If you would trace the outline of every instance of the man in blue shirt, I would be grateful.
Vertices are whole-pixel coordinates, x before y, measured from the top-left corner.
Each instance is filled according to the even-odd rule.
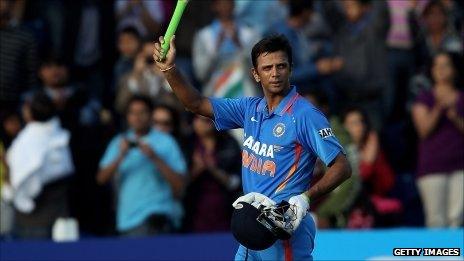
[[[182,193],[186,169],[186,165],[181,152],[173,137],[151,128],[151,113],[153,106],[149,98],[142,96],[133,96],[128,103],[126,114],[129,130],[114,137],[108,146],[104,155],[100,162],[100,169],[97,175],[97,183],[102,184],[107,182],[117,173],[118,200],[117,209],[117,230],[126,236],[144,236],[171,231],[173,227],[178,226],[182,215],[182,209],[179,202],[176,198]]]
[[[296,218],[293,224],[293,235],[290,240],[278,241],[268,249],[261,251],[252,251],[240,246],[236,255],[236,260],[248,259],[253,260],[281,260],[285,259],[310,260],[314,245],[315,225],[310,215],[306,215],[311,200],[331,191],[349,177],[351,172],[342,148],[333,134],[328,122],[322,113],[299,95],[289,81],[292,65],[292,50],[286,38],[282,36],[271,36],[261,40],[254,46],[251,54],[253,65],[251,71],[256,82],[260,84],[264,93],[264,98],[252,97],[233,99],[205,98],[187,83],[175,67],[175,50],[174,39],[170,43],[170,47],[165,60],[159,62],[161,52],[160,43],[155,43],[154,58],[176,95],[188,110],[213,119],[218,130],[244,128],[245,135],[242,153],[242,182],[245,195],[236,200],[251,203],[258,201],[269,205],[285,199],[296,208]],[[310,183],[315,161],[318,156],[328,166],[328,170],[320,181],[310,187]]]

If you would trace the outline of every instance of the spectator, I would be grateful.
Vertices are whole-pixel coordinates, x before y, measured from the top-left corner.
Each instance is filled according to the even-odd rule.
[[[37,84],[36,69],[37,71],[37,55],[36,44],[31,34],[23,28],[18,25],[14,25],[13,16],[13,1],[5,0],[0,0],[0,111],[17,107],[19,103],[20,94]]]
[[[129,130],[118,135],[111,141],[100,163],[100,169],[97,175],[97,182],[103,185],[115,177],[118,194],[117,213],[117,229],[123,236],[144,236],[169,232],[178,227],[182,214],[182,209],[178,199],[182,194],[184,185],[184,177],[186,170],[186,164],[177,144],[172,136],[158,131],[151,127],[151,114],[153,106],[150,98],[143,96],[134,96],[128,101],[126,117],[129,126]]]
[[[293,49],[298,51],[293,54],[293,66],[291,78],[291,83],[296,85],[303,92],[312,89],[323,92],[329,97],[332,106],[333,94],[333,87],[327,76],[332,74],[341,69],[343,62],[340,58],[336,58],[328,57],[331,53],[329,42],[318,40],[308,38],[309,33],[313,34],[316,32],[308,32],[313,27],[309,24],[314,16],[312,1],[298,0],[289,1],[289,15],[287,19],[280,21],[272,27],[269,33],[273,33],[282,34],[286,36],[291,44]]]
[[[173,136],[179,145],[183,154],[186,159],[188,163],[190,163],[188,157],[190,154],[192,149],[191,140],[187,140],[186,134],[190,134],[185,130],[190,128],[188,127],[187,122],[183,119],[178,111],[173,107],[169,105],[160,103],[155,105],[152,113],[153,125],[154,128],[162,132],[167,133]]]
[[[72,214],[79,220],[80,228],[84,231],[90,231],[98,233],[105,229],[108,230],[108,221],[99,222],[104,217],[112,217],[107,213],[102,213],[105,211],[109,212],[108,203],[100,201],[109,200],[110,192],[102,193],[103,188],[97,186],[94,175],[98,167],[98,162],[105,147],[105,142],[111,134],[111,128],[102,119],[99,114],[104,114],[100,102],[91,96],[83,84],[74,82],[70,82],[70,75],[69,68],[61,58],[51,56],[44,60],[39,70],[39,76],[43,84],[42,88],[48,96],[52,99],[57,109],[57,113],[63,127],[71,132],[71,140],[70,144],[76,172],[70,187],[71,192],[73,192],[70,200]],[[88,193],[82,194],[79,193],[83,187],[87,189]]]
[[[395,175],[385,156],[380,144],[377,132],[373,130],[367,114],[360,108],[353,107],[346,110],[343,117],[343,123],[351,138],[352,144],[347,147],[349,157],[357,167],[363,186],[360,199],[364,206],[366,200],[372,206],[375,215],[374,226],[389,226],[397,224],[402,208],[400,200],[392,198],[390,194],[395,182]],[[359,208],[358,204],[353,212],[351,218],[357,215]],[[349,225],[353,228],[359,225],[351,223],[355,220],[350,220]],[[361,205],[361,209],[365,208]]]
[[[104,94],[106,88],[110,89],[114,63],[115,51],[114,26],[113,5],[112,1],[84,0],[82,1],[65,1],[66,8],[67,12],[65,34],[65,56],[61,56],[67,60],[65,62],[69,65],[75,80],[84,83],[88,93],[99,100],[106,102]]]
[[[238,21],[243,24],[251,28],[255,31],[262,35],[269,31],[273,25],[277,22],[286,18],[288,14],[288,8],[286,4],[283,0],[265,1],[241,0],[234,0],[235,6],[235,16]]]
[[[117,0],[115,4],[115,9],[117,22],[117,27],[119,30],[125,27],[130,26],[135,27],[143,38],[159,35],[164,18],[164,14],[162,1],[142,0]]]
[[[120,80],[126,73],[132,71],[134,65],[134,61],[141,48],[142,43],[141,38],[137,30],[133,27],[126,27],[119,32],[118,39],[118,50],[120,55],[114,67],[114,78],[113,82],[116,87]]]
[[[4,115],[0,115],[0,120],[2,125],[0,128],[0,139],[3,143],[3,146],[7,149],[11,144],[14,139],[20,131],[22,128],[22,124],[20,116],[16,111],[4,111],[6,112],[2,114]]]
[[[187,230],[195,232],[202,232],[225,231],[229,230],[232,211],[230,206],[236,197],[240,186],[241,154],[241,150],[237,143],[231,136],[226,133],[219,133],[215,131],[214,125],[210,119],[200,116],[195,116],[193,123],[194,133],[195,131],[194,150],[191,156],[192,165],[190,173],[190,183],[187,188],[184,203],[187,213],[185,223]]]
[[[464,176],[464,157],[463,153],[464,143],[464,91],[457,89],[463,86],[460,80],[459,70],[458,61],[462,62],[462,57],[458,58],[450,54],[441,52],[434,56],[432,71],[433,86],[432,90],[423,91],[417,98],[412,110],[412,117],[419,137],[417,183],[423,203],[427,227],[455,227],[463,225],[463,216],[464,196],[463,192]]]
[[[101,108],[100,104],[96,99],[92,99],[84,86],[76,83],[70,83],[69,68],[61,57],[50,56],[43,60],[40,66],[38,74],[42,82],[42,88],[45,92],[52,100],[55,105],[59,117],[64,127],[74,133],[78,131],[79,126],[87,126],[96,125],[99,121],[99,112]],[[32,93],[30,92],[24,96],[30,95]]]
[[[389,118],[395,122],[399,121],[405,118],[406,114],[406,103],[408,92],[408,83],[415,71],[414,42],[412,29],[409,24],[409,13],[416,11],[417,7],[413,5],[413,1],[393,0],[388,0],[391,25],[389,30],[387,39],[388,53],[388,64],[393,88],[390,89],[391,93],[387,95],[387,99],[393,99],[387,102],[392,105],[393,110]]]
[[[124,108],[126,108],[128,99],[133,95],[144,95],[150,97],[153,103],[155,101],[163,101],[172,104],[176,104],[174,97],[162,74],[154,64],[153,57],[152,58],[153,44],[150,42],[146,42],[136,57],[133,70],[121,78],[117,92],[115,106],[117,112],[122,113],[124,112]]]
[[[248,72],[249,64],[247,59],[253,44],[259,39],[259,35],[251,29],[242,25],[234,20],[234,2],[227,0],[214,0],[212,7],[216,16],[214,21],[208,26],[199,31],[195,37],[193,45],[193,62],[195,74],[204,88],[204,93],[210,96],[225,97],[237,97],[254,94],[257,88],[252,83]]]
[[[421,13],[420,19],[413,11],[411,14],[411,26],[414,33],[416,49],[417,50],[419,59],[418,64],[427,66],[431,64],[432,57],[440,51],[455,52],[462,54],[463,52],[463,42],[462,40],[453,29],[453,25],[447,20],[448,13],[446,8],[440,0],[430,0]]]
[[[32,1],[20,0],[18,1],[13,1],[16,5],[16,19],[17,23],[21,21],[26,27],[30,29],[33,34],[38,47],[39,59],[43,59],[47,55],[52,54],[61,56],[65,54],[64,41],[65,43],[65,34],[67,27],[67,10],[64,1]]]
[[[15,209],[14,235],[20,238],[50,238],[52,225],[58,217],[69,215],[67,198],[68,177],[74,170],[69,145],[70,136],[68,131],[61,128],[59,120],[56,116],[54,105],[48,96],[42,92],[38,92],[32,98],[30,102],[26,102],[23,108],[23,116],[27,124],[17,137],[7,152],[7,162],[9,169],[9,177],[13,192],[11,196]]]
[[[389,83],[387,59],[386,39],[389,27],[389,15],[386,1],[354,0],[345,1],[322,1],[325,19],[333,31],[334,54],[341,56],[345,65],[335,75],[335,83],[341,96],[342,106],[349,104],[357,104],[367,111],[375,129],[380,129],[382,125],[384,116],[388,114],[390,105],[385,104],[386,95],[390,92],[391,85]],[[343,10],[336,4],[341,2]]]

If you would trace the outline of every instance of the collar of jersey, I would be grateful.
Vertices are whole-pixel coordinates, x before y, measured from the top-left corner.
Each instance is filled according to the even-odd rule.
[[[279,104],[274,111],[270,114],[268,115],[270,116],[273,114],[278,114],[276,115],[282,116],[295,101],[295,96],[299,95],[298,94],[296,90],[296,86],[291,85],[291,89],[289,92]],[[257,107],[257,111],[263,113],[267,115],[268,113],[267,103],[265,97],[262,97]]]

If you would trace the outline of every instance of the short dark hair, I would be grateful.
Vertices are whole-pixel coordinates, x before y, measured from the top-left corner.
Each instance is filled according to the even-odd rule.
[[[40,65],[40,67],[47,66],[55,65],[56,66],[67,66],[67,64],[64,58],[63,57],[52,53],[53,54],[49,54],[41,60]]]
[[[444,4],[441,1],[437,0],[432,0],[427,3],[423,9],[422,14],[422,16],[427,16],[431,11],[433,7],[438,7],[443,14],[446,14],[446,8]]]
[[[300,15],[305,11],[309,10],[312,11],[313,9],[313,4],[312,0],[290,0],[288,4],[289,10],[289,16],[291,17],[295,17]]]
[[[135,27],[131,26],[125,26],[119,33],[119,35],[124,34],[129,34],[133,36],[139,40],[142,40],[141,34],[139,32]]]
[[[50,97],[44,92],[43,91],[39,91],[35,93],[34,93],[29,102],[28,102],[31,114],[33,120],[41,122],[45,122],[49,120],[55,116],[56,114],[56,109],[54,104]]]
[[[280,51],[284,51],[287,55],[290,66],[291,69],[292,65],[292,49],[289,42],[285,36],[281,34],[277,35],[273,35],[266,37],[262,39],[257,43],[254,46],[251,53],[252,62],[254,67],[257,68],[257,60],[260,55],[264,53],[268,53]]]
[[[136,95],[131,96],[128,101],[125,110],[126,114],[127,114],[131,105],[136,102],[140,102],[144,103],[150,112],[150,114],[153,110],[154,105],[153,104],[152,99],[149,97],[144,95],[140,95],[136,94]]]

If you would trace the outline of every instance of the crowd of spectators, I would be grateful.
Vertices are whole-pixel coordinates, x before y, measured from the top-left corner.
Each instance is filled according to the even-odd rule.
[[[210,120],[185,111],[152,59],[153,44],[164,31],[175,6],[175,1],[165,0],[56,1],[42,0],[0,0],[0,157],[1,217],[0,232],[3,238],[50,238],[53,224],[58,217],[71,217],[77,219],[81,235],[105,235],[138,236],[177,232],[228,232],[233,200],[241,194],[241,131],[217,132]],[[186,9],[176,34],[177,66],[200,91],[209,96],[233,98],[261,94],[261,89],[250,79],[250,49],[263,35],[282,34],[289,39],[294,51],[291,80],[301,94],[325,114],[344,148],[353,170],[352,178],[310,207],[319,228],[347,228],[354,229],[401,226],[454,227],[463,225],[464,193],[464,98],[463,65],[464,9],[461,1],[445,0],[268,0],[193,0]],[[324,172],[324,166],[319,161],[314,170],[314,183]]]

